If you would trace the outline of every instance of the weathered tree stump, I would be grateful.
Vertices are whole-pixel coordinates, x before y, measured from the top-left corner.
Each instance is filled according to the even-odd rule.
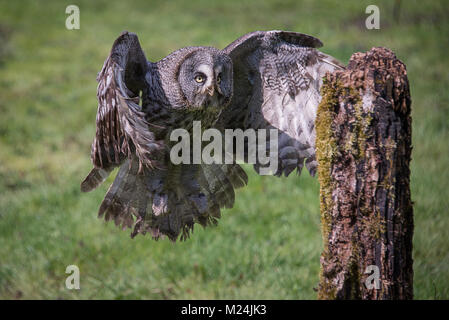
[[[410,194],[409,179],[410,175],[409,164],[411,156],[411,103],[406,68],[393,52],[385,48],[373,48],[368,53],[354,53],[346,70],[327,75],[322,90],[323,98],[318,110],[316,125],[317,135],[316,141],[320,190],[322,232],[324,245],[321,261],[322,266],[318,294],[319,299],[413,299],[412,237],[413,233],[413,209]],[[376,283],[376,270],[380,281]]]

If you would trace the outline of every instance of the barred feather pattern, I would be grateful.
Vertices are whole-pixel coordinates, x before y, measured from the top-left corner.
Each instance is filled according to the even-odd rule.
[[[310,36],[298,33],[277,31],[256,32],[245,35],[224,49],[232,58],[234,65],[234,97],[230,106],[222,113],[219,123],[224,127],[263,129],[278,129],[278,168],[273,174],[287,176],[296,169],[299,175],[305,164],[311,175],[316,173],[317,162],[315,158],[315,132],[314,123],[316,116],[316,110],[321,99],[320,90],[322,79],[326,72],[331,72],[336,69],[345,68],[335,59],[315,49],[322,45],[319,40]],[[269,135],[267,134],[266,141],[260,141],[256,143],[266,145],[266,150],[270,149]],[[258,162],[254,167],[258,173],[261,166]]]
[[[116,225],[123,229],[133,228],[131,236],[148,233],[155,239],[166,236],[173,241],[177,239],[184,240],[188,238],[194,227],[195,222],[205,226],[216,224],[221,215],[220,208],[233,206],[235,197],[234,190],[247,184],[247,175],[238,164],[226,165],[173,165],[166,170],[144,168],[139,175],[139,162],[136,156],[123,162],[113,183],[110,187],[100,207],[99,217],[103,217],[107,221],[114,221]]]
[[[97,91],[98,104],[96,134],[92,147],[92,161],[95,167],[108,168],[119,165],[125,157],[130,157],[134,152],[138,155],[140,169],[144,165],[151,168],[161,164],[157,161],[162,155],[163,145],[163,141],[156,141],[154,133],[149,130],[149,123],[145,120],[145,115],[138,104],[139,97],[130,97],[131,92],[124,83],[124,70],[109,57],[106,61],[97,79],[99,83]]]

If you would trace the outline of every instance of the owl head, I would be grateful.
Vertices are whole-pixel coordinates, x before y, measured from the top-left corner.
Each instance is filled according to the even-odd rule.
[[[214,48],[208,47],[200,47],[186,56],[179,69],[178,76],[178,82],[185,99],[190,107],[222,107],[228,105],[232,97],[233,84],[233,80],[232,62],[229,56]]]

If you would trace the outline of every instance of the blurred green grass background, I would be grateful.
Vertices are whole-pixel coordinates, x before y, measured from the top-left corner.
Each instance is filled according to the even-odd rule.
[[[306,173],[299,178],[293,175],[288,178],[258,177],[248,166],[249,186],[238,192],[235,208],[225,211],[218,227],[207,229],[197,227],[189,241],[174,244],[166,240],[156,242],[147,237],[130,238],[128,230],[124,232],[96,218],[98,207],[107,189],[108,183],[92,193],[82,195],[78,185],[90,168],[90,146],[94,133],[96,106],[96,76],[115,38],[124,30],[136,32],[149,60],[155,61],[181,47],[192,45],[209,45],[222,48],[243,34],[256,30],[282,29],[312,34],[324,42],[322,50],[346,63],[352,53],[380,46],[390,47],[406,65],[411,85],[413,120],[412,195],[415,204],[414,267],[415,297],[421,299],[449,299],[449,157],[449,58],[449,6],[447,1],[402,1],[398,17],[393,14],[394,1],[209,1],[0,1],[0,298],[5,299],[180,299],[315,299],[319,272],[319,259],[322,248],[319,213],[318,182]],[[81,29],[70,31],[65,28],[65,7],[77,3],[81,12]],[[381,17],[381,30],[367,30],[364,25],[366,7],[370,4],[379,5]],[[65,289],[65,267],[72,264],[79,266],[81,274],[81,290]]]

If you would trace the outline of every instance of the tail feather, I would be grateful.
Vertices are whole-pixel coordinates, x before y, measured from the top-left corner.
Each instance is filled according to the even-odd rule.
[[[111,169],[93,168],[84,180],[82,181],[81,186],[81,191],[84,192],[89,192],[93,190],[99,186],[105,181],[112,171],[114,169]]]
[[[122,228],[130,227],[134,224],[133,213],[137,214],[135,197],[139,194],[134,192],[135,188],[138,168],[139,165],[137,161],[132,161],[130,165],[129,160],[128,160],[122,164],[118,173],[113,183],[109,189],[100,207],[98,214],[100,218],[104,215],[106,221],[113,220],[117,226],[121,224]]]
[[[235,200],[235,195],[234,190],[231,183],[225,173],[221,169],[220,165],[212,164],[211,165],[203,166],[204,173],[209,183],[209,185],[216,197],[219,202],[220,206],[223,206],[227,208],[232,208],[233,204]]]
[[[234,165],[223,165],[221,166],[222,170],[226,173],[232,185],[235,189],[243,187],[247,185],[248,181],[248,177],[245,172],[240,165],[236,164],[232,164]]]
[[[194,223],[198,223],[204,226],[215,224],[220,216],[220,207],[232,207],[235,195],[234,189],[247,184],[247,175],[239,165],[215,165],[195,166],[189,165],[177,167],[170,170],[147,169],[139,170],[139,162],[137,158],[127,159],[123,164],[122,164],[99,209],[99,218],[103,217],[107,221],[113,220],[116,225],[124,228],[133,228],[131,237],[149,232],[156,239],[163,235],[174,241],[181,235],[180,239],[185,240],[193,229]]]

